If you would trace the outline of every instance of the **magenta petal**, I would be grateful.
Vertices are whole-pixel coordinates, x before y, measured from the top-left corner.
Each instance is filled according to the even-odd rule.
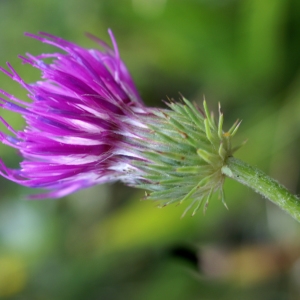
[[[61,49],[66,53],[43,54],[36,56],[29,54],[20,57],[23,62],[41,70],[41,80],[33,84],[26,83],[8,62],[8,71],[0,66],[0,71],[10,77],[28,91],[31,102],[21,100],[3,90],[0,92],[6,98],[0,98],[0,106],[4,109],[18,113],[24,117],[27,124],[23,131],[15,131],[2,117],[0,121],[9,129],[12,135],[0,133],[1,142],[19,150],[23,158],[19,169],[9,169],[0,159],[0,175],[10,180],[28,187],[46,189],[50,191],[40,195],[31,196],[32,198],[61,197],[83,188],[96,184],[118,180],[133,181],[130,177],[126,179],[130,159],[136,155],[129,150],[130,141],[128,137],[133,136],[134,132],[129,131],[133,124],[139,124],[138,116],[147,112],[137,92],[129,73],[120,57],[114,36],[109,32],[113,45],[113,51],[105,43],[90,35],[105,50],[86,49],[55,36],[44,33],[37,35],[26,33],[28,36]],[[53,58],[51,63],[45,63],[46,59]]]

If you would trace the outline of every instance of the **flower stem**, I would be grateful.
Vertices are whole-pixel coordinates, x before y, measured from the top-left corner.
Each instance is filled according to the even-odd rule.
[[[262,171],[251,166],[233,157],[229,157],[226,161],[226,164],[222,168],[222,173],[227,176],[251,188],[280,207],[298,221],[300,222],[300,199],[296,196],[292,194],[284,187],[275,180],[271,178]]]

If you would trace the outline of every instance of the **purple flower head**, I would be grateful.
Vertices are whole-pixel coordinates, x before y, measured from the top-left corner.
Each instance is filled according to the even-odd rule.
[[[101,183],[114,181],[128,176],[128,159],[132,156],[138,156],[127,150],[130,142],[126,142],[130,136],[132,127],[144,127],[138,120],[138,115],[147,115],[146,110],[139,96],[132,80],[124,64],[120,58],[116,42],[111,31],[109,31],[114,49],[109,48],[107,44],[93,36],[88,36],[99,44],[104,50],[86,49],[57,37],[44,33],[39,35],[25,34],[28,36],[61,49],[64,53],[43,54],[36,56],[27,53],[25,57],[20,56],[23,62],[39,69],[42,74],[42,80],[31,84],[26,83],[8,62],[9,71],[1,67],[0,70],[17,82],[28,91],[28,97],[33,101],[29,102],[18,99],[5,91],[0,91],[6,98],[0,98],[2,108],[22,114],[26,121],[26,128],[22,131],[15,131],[5,120],[1,120],[13,135],[0,134],[1,142],[18,150],[24,159],[20,165],[20,169],[10,169],[0,160],[0,174],[10,180],[28,187],[49,189],[47,194],[32,196],[36,198],[55,197],[61,197],[82,188]],[[47,63],[43,60],[51,58],[52,63]],[[123,179],[131,182],[130,177]]]
[[[147,190],[145,199],[158,200],[165,206],[174,202],[181,203],[187,200],[191,202],[186,211],[194,206],[194,214],[204,201],[206,205],[214,192],[219,191],[223,200],[223,188],[224,176],[221,170],[227,159],[237,148],[231,148],[231,138],[237,131],[239,123],[235,123],[228,132],[224,133],[222,128],[223,116],[220,111],[218,125],[204,103],[204,111],[184,98],[181,103],[167,102],[168,109],[147,108],[140,99],[129,73],[120,58],[114,37],[109,30],[114,50],[110,49],[105,43],[90,35],[104,50],[86,49],[57,37],[43,33],[38,36],[26,34],[28,36],[61,49],[64,53],[19,56],[23,62],[39,69],[42,74],[42,80],[31,84],[26,83],[8,63],[9,70],[0,68],[2,72],[16,81],[27,91],[31,102],[21,100],[3,90],[0,91],[6,98],[0,98],[0,107],[18,113],[25,118],[26,126],[23,131],[16,131],[4,120],[0,118],[12,135],[0,134],[1,142],[18,150],[23,158],[19,169],[9,169],[0,159],[0,175],[21,185],[49,190],[45,194],[32,196],[34,198],[58,198],[92,185],[120,180],[129,185]]]

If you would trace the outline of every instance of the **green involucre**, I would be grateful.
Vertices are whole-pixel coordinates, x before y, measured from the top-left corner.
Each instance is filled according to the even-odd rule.
[[[204,111],[194,104],[184,98],[182,103],[171,102],[167,104],[170,110],[157,110],[155,114],[157,118],[148,124],[147,138],[149,145],[146,146],[148,150],[142,153],[144,160],[136,163],[136,167],[141,171],[143,175],[141,181],[134,186],[147,190],[145,199],[160,201],[159,207],[163,207],[172,203],[176,203],[180,204],[185,201],[191,201],[183,215],[190,209],[193,208],[192,216],[194,215],[204,201],[204,212],[206,209],[209,201],[213,193],[219,191],[221,198],[226,207],[224,199],[223,186],[225,176],[222,173],[222,168],[227,158],[232,155],[233,151],[231,147],[231,138],[236,132],[240,123],[236,122],[227,133],[223,131],[223,114],[219,111],[219,118],[216,124],[214,117],[209,111],[206,102],[203,103]]]

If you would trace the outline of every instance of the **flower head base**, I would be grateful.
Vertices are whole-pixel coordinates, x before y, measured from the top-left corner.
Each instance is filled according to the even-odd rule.
[[[159,118],[156,122],[147,125],[151,130],[149,140],[153,146],[142,155],[148,160],[134,163],[144,172],[143,177],[143,183],[135,186],[151,191],[150,193],[146,193],[145,199],[154,200],[158,200],[162,203],[159,207],[163,207],[172,203],[182,203],[187,200],[192,201],[183,214],[193,207],[193,216],[205,200],[204,213],[213,193],[219,191],[223,202],[226,207],[223,190],[223,185],[225,177],[221,170],[225,163],[227,158],[231,156],[239,147],[231,148],[231,139],[236,133],[240,124],[238,121],[232,126],[228,132],[223,133],[223,115],[219,109],[219,119],[217,125],[212,114],[211,115],[204,100],[204,111],[183,98],[183,103],[178,103],[172,102],[168,103],[170,110],[162,110],[154,112]]]
[[[31,103],[18,99],[5,91],[0,91],[6,98],[0,98],[2,108],[16,112],[23,116],[27,124],[23,131],[16,131],[5,121],[1,119],[13,135],[0,134],[0,139],[3,143],[19,150],[23,158],[20,169],[10,169],[0,160],[0,174],[8,179],[25,186],[50,190],[46,194],[32,196],[36,198],[58,198],[92,185],[120,180],[129,185],[148,190],[145,199],[160,200],[163,206],[176,202],[191,201],[189,208],[195,206],[193,215],[204,200],[207,204],[213,192],[220,191],[223,200],[223,188],[224,176],[221,171],[226,159],[235,151],[231,147],[231,138],[237,131],[239,123],[235,123],[227,133],[222,132],[223,116],[220,112],[218,125],[208,110],[205,102],[203,111],[185,99],[180,103],[171,102],[167,104],[169,109],[147,108],[143,103],[124,64],[120,58],[114,38],[110,31],[114,51],[103,42],[91,36],[105,50],[85,49],[57,37],[43,33],[38,36],[27,34],[29,36],[63,50],[65,53],[20,56],[24,62],[42,71],[42,80],[32,84],[26,83],[8,63],[9,71],[1,67],[0,70],[17,82],[28,91]],[[51,63],[44,62],[49,58],[53,59]]]

